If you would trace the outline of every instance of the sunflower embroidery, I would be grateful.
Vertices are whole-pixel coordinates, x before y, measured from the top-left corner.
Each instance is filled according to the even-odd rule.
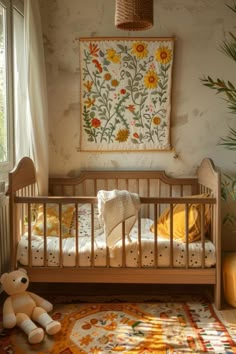
[[[156,52],[155,56],[156,60],[160,62],[162,64],[167,64],[171,61],[172,57],[172,51],[167,47],[160,47]]]
[[[145,76],[144,77],[144,82],[145,86],[149,89],[153,89],[157,87],[158,85],[158,81],[159,79],[157,74],[156,71],[153,70],[149,70]]]
[[[147,46],[145,43],[141,42],[137,42],[133,44],[132,49],[132,54],[134,54],[138,59],[142,59],[146,57],[147,57],[148,53]]]

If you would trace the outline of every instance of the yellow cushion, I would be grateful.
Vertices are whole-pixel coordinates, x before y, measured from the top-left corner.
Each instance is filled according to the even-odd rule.
[[[189,216],[188,223],[188,241],[193,242],[199,240],[201,237],[201,204],[189,204],[188,207]],[[175,204],[173,207],[173,239],[179,241],[186,242],[185,228],[185,204]],[[170,238],[170,206],[163,211],[158,220],[157,229],[158,234],[167,238]],[[207,233],[210,221],[210,210],[209,205],[205,205],[204,233]],[[197,198],[204,198],[210,195],[206,194],[197,195],[191,196]],[[154,232],[154,223],[151,227],[151,231]]]
[[[59,204],[47,204],[46,209],[46,228],[47,226],[46,235],[49,236],[59,236],[59,229],[60,225],[59,220]],[[75,209],[74,204],[62,204],[61,222],[62,238],[71,237],[71,230],[73,222],[74,215]],[[44,235],[44,218],[43,205],[38,206],[37,214],[35,223],[33,226],[32,234],[42,236]]]

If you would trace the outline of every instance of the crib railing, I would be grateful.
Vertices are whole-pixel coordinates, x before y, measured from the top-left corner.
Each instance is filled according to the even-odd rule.
[[[80,262],[79,235],[79,230],[84,225],[79,225],[78,218],[79,210],[79,206],[85,203],[90,205],[91,209],[91,230],[89,242],[90,244],[90,264],[85,264],[91,268],[96,267],[95,260],[95,246],[96,242],[95,229],[95,225],[97,222],[94,208],[97,203],[97,197],[35,197],[15,196],[16,212],[18,216],[16,219],[17,236],[18,242],[24,233],[28,233],[28,266],[33,268],[32,255],[32,241],[33,239],[32,230],[35,220],[35,211],[39,205],[43,205],[43,233],[42,237],[44,244],[43,267],[48,267],[47,232],[47,224],[46,211],[48,203],[57,205],[59,222],[58,233],[58,254],[59,256],[58,267],[63,269],[63,254],[62,243],[63,239],[62,230],[62,206],[68,204],[73,204],[76,217],[74,218],[73,235],[75,242],[75,263],[73,267],[83,267]],[[212,218],[215,215],[214,209],[216,204],[216,198],[182,197],[161,197],[157,198],[147,197],[140,197],[141,207],[138,218],[137,261],[137,268],[143,268],[142,246],[141,217],[147,217],[152,219],[154,224],[153,241],[154,262],[152,268],[159,268],[158,255],[158,226],[157,224],[159,215],[158,211],[162,205],[169,205],[170,209],[170,267],[174,269],[174,250],[173,245],[174,241],[173,232],[174,226],[173,221],[173,209],[176,204],[185,204],[185,226],[186,230],[185,249],[185,253],[186,261],[185,268],[189,268],[189,244],[188,233],[189,205],[196,203],[201,205],[201,245],[202,249],[201,264],[201,268],[205,268],[205,245],[206,237],[204,228],[205,218],[205,208],[210,206]],[[127,267],[126,259],[128,242],[125,233],[125,220],[123,223],[121,240],[122,244],[120,252],[121,263],[121,267]],[[111,263],[111,255],[112,251],[106,246],[106,263],[102,266],[110,268]],[[207,237],[212,240],[212,229],[210,228]]]

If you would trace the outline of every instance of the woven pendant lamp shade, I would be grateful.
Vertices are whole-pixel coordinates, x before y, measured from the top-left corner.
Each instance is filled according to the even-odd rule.
[[[116,0],[115,20],[115,24],[117,28],[125,30],[132,31],[145,30],[151,28],[153,25],[153,0]]]

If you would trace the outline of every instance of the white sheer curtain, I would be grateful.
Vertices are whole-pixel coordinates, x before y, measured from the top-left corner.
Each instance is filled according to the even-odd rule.
[[[30,136],[30,132],[29,123],[27,123],[26,108],[26,85],[25,64],[24,57],[25,59],[24,42],[24,17],[22,11],[24,9],[19,9],[13,8],[13,13],[14,47],[13,45],[14,53],[13,57],[14,59],[14,105],[15,129],[15,159],[17,162],[24,156],[30,156],[30,139],[27,137]]]
[[[47,96],[46,75],[44,53],[41,21],[38,0],[24,0],[24,56],[21,68],[18,63],[14,64],[19,67],[17,85],[15,88],[15,106],[19,108],[15,110],[17,123],[16,124],[16,158],[17,160],[23,156],[30,156],[34,161],[36,168],[40,194],[43,195],[48,195],[48,115]],[[25,97],[25,110],[21,106],[22,92]],[[15,60],[19,59],[20,54],[15,53]],[[22,82],[24,83],[21,91]]]

